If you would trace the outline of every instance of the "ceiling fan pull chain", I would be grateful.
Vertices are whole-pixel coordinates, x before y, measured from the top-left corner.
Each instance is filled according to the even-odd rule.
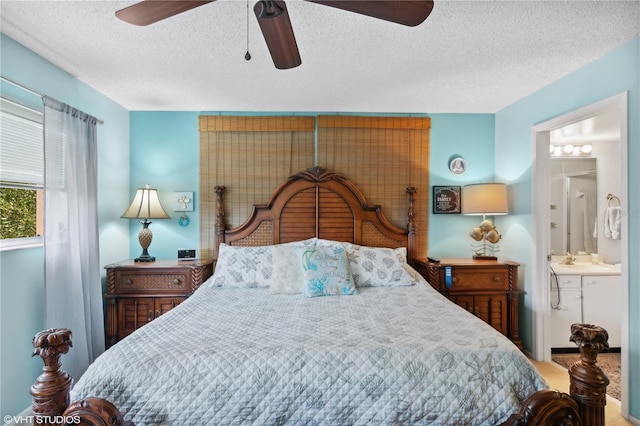
[[[249,0],[247,0],[246,3],[246,21],[247,41],[247,52],[246,50],[245,58],[247,61],[251,60],[251,55],[249,51]]]

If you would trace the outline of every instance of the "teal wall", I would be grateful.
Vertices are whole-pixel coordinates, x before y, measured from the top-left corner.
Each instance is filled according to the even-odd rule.
[[[122,107],[1,33],[0,44],[0,74],[27,87],[73,106],[103,120],[104,124],[98,125],[98,199],[100,246],[100,263],[104,265],[127,257],[129,241],[128,222],[119,218],[129,197],[129,112]],[[42,361],[31,357],[32,346],[31,341],[36,332],[44,329],[44,260],[42,248],[0,251],[0,415],[15,415],[31,404],[29,388],[42,369]],[[0,84],[0,92],[9,94],[12,98],[28,98],[40,100],[37,96],[27,95],[3,80]]]
[[[430,161],[430,186],[463,186],[471,183],[494,182],[494,114],[432,114]],[[433,214],[431,205],[429,221],[429,256],[438,258],[451,257],[472,257],[471,243],[477,243],[469,237],[470,231],[480,223],[478,216],[470,216],[443,214]],[[467,164],[466,172],[458,176],[449,170],[449,164],[454,157],[463,157]],[[501,230],[501,218],[495,218],[496,227]]]
[[[629,264],[629,287],[630,399],[630,414],[636,419],[640,418],[640,262],[640,237],[640,155],[640,37],[631,42],[527,97],[500,111],[495,116],[495,170],[497,179],[509,183],[510,203],[516,208],[504,219],[506,227],[502,229],[504,240],[512,257],[523,265],[525,294],[520,317],[521,338],[530,349],[532,342],[533,307],[531,297],[531,267],[535,253],[531,243],[532,221],[532,126],[628,90],[629,102],[628,176]]]
[[[130,133],[131,155],[130,188],[129,198],[133,199],[136,189],[147,184],[158,189],[160,200],[170,219],[154,220],[150,227],[153,233],[153,241],[148,250],[149,254],[159,259],[176,259],[178,248],[199,248],[199,146],[198,113],[192,112],[130,112],[131,126]],[[186,213],[191,221],[187,227],[179,226],[178,221],[182,213],[173,211],[173,191],[189,191],[195,194],[194,211]],[[141,248],[136,235],[141,228],[139,221],[130,220],[130,239],[129,258],[138,257],[141,253]],[[121,206],[122,213],[129,204]]]

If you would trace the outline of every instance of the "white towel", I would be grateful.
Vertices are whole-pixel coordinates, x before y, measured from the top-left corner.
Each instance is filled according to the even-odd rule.
[[[607,238],[616,239],[620,239],[621,225],[621,209],[618,205],[614,207],[608,207],[605,213],[604,232],[604,236]]]

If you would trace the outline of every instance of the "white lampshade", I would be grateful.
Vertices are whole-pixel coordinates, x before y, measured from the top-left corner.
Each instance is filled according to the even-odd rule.
[[[472,184],[464,186],[462,192],[462,213],[466,215],[504,215],[508,214],[508,207],[506,185],[502,183],[483,183],[481,184]]]
[[[146,187],[137,189],[135,196],[131,204],[121,217],[133,219],[137,218],[142,219],[165,219],[169,217],[161,205],[158,195],[157,190],[153,189],[146,185]]]

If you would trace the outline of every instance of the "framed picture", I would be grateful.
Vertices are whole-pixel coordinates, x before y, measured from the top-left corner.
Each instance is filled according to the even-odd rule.
[[[432,198],[433,206],[433,214],[461,214],[461,186],[433,186],[433,194]]]

